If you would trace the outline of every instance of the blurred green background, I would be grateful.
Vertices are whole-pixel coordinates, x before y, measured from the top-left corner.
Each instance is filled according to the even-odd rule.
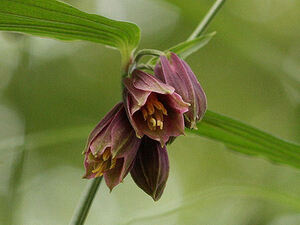
[[[105,114],[121,98],[120,77],[120,57],[118,52],[100,45],[84,42],[65,42],[0,32],[0,225],[41,225],[68,224],[87,181],[81,178],[84,172],[82,152],[89,132]],[[111,194],[106,186],[102,184],[94,202],[86,223],[90,225],[262,225],[300,225],[300,171],[286,166],[276,165],[262,159],[232,152],[219,143],[203,138],[187,136],[178,138],[169,149],[171,172],[164,195],[159,202],[155,202],[134,184],[129,175]],[[281,137],[296,142],[300,141],[300,2],[296,0],[231,0],[226,3],[207,30],[218,33],[208,45],[187,59],[206,92],[210,109],[233,117]],[[214,1],[210,0],[84,0],[69,0],[71,4],[82,10],[116,19],[135,22],[142,28],[141,48],[153,48],[164,50],[187,38]]]

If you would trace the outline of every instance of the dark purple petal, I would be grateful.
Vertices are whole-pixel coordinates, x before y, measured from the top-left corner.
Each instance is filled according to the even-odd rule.
[[[131,78],[125,78],[123,81],[125,87],[130,94],[133,98],[135,101],[135,105],[139,106],[139,107],[145,104],[148,97],[151,93],[152,92],[142,90],[137,88],[133,86],[133,83]]]
[[[169,61],[165,56],[161,56],[160,58],[161,62],[161,68],[160,66],[156,68],[156,72],[158,70],[162,70],[162,72],[158,73],[160,77],[161,80],[174,87],[177,93],[180,94],[183,99],[189,99],[190,96],[194,97],[193,85],[182,64],[182,62],[177,60],[181,60],[176,58],[175,61],[172,57],[174,55],[171,55],[172,62],[172,65]]]
[[[143,114],[139,111],[133,115],[132,119],[137,129],[139,135],[145,135],[161,143],[162,146],[164,146],[171,136],[178,136],[184,134],[184,119],[182,114],[188,110],[188,104],[182,101],[181,97],[178,94],[174,93],[171,95],[159,95],[160,99],[164,102],[168,112],[168,116],[164,116],[164,128],[162,129],[151,130],[145,122],[142,115]]]
[[[184,101],[190,104],[189,111],[185,113],[186,125],[190,128],[195,128],[196,122],[200,120],[204,115],[207,106],[206,97],[204,92],[196,77],[189,66],[181,59],[175,54],[171,52],[171,57],[170,62],[165,56],[161,56],[160,59],[161,65],[157,64],[155,68],[155,74],[159,79],[168,84],[174,87],[176,92],[181,96]]]
[[[123,95],[124,102],[126,113],[131,124],[136,133],[136,135],[139,139],[140,138],[143,136],[143,133],[139,130],[135,120],[133,119],[133,115],[132,111],[137,112],[140,108],[141,107],[137,105],[135,100],[131,96],[125,88]]]
[[[122,158],[117,160],[116,165],[114,168],[108,171],[103,175],[107,186],[109,187],[110,191],[121,182],[120,179],[120,174],[121,174],[123,169],[124,159],[123,160]]]
[[[88,139],[88,144],[86,145],[89,145],[94,138],[109,124],[114,117],[115,114],[123,107],[123,103],[121,102],[117,104],[116,104],[110,112],[105,115],[105,116],[92,131],[89,136]]]
[[[95,177],[95,175],[96,174],[92,173],[93,168],[94,170],[93,166],[93,162],[88,158],[92,155],[91,154],[90,152],[85,154],[84,164],[86,172],[84,176],[82,177],[85,178],[90,179]]]
[[[167,104],[169,107],[170,108],[177,111],[177,112],[182,114],[183,113],[187,112],[190,105],[189,103],[184,102],[182,98],[179,94],[175,93],[171,94],[173,95],[165,95],[161,97],[166,99],[164,101],[165,102],[167,102]]]
[[[165,188],[169,173],[169,162],[166,147],[161,147],[160,143],[155,141],[148,138],[144,138],[140,147],[134,163],[133,167],[131,171],[131,175],[136,184],[156,201],[159,200]]]
[[[203,89],[191,69],[187,64],[187,63],[183,61],[183,63],[192,81],[195,92],[196,100],[195,105],[197,106],[195,110],[196,110],[195,113],[197,116],[196,120],[201,120],[203,117],[206,111],[207,107],[207,98]]]
[[[136,138],[134,131],[132,129],[131,133],[130,138],[125,141],[122,145],[121,152],[118,153],[117,161],[116,166],[112,169],[103,174],[107,185],[110,189],[111,190],[117,185],[123,181],[123,180],[127,175],[130,171],[132,167],[134,161],[141,141],[140,139]]]
[[[154,76],[146,73],[142,71],[136,70],[135,70],[132,75],[133,83],[134,87],[140,90],[158,93],[161,94],[170,94],[174,92],[174,88],[171,86],[164,83],[158,79]]]
[[[123,96],[126,112],[130,122],[136,133],[137,137],[141,138],[145,135],[151,138],[158,141],[164,146],[171,136],[178,136],[182,134],[184,129],[184,124],[181,122],[184,121],[183,113],[188,111],[189,104],[183,101],[180,95],[174,92],[174,88],[162,82],[154,76],[141,71],[135,70],[130,78],[124,78],[124,85],[125,87]],[[168,119],[169,110],[173,114],[179,114],[176,116],[172,117],[177,119],[172,121]],[[164,120],[169,122],[167,123],[177,123],[173,125],[165,124]],[[167,106],[168,110],[165,110]]]
[[[92,137],[88,143],[88,147],[85,153],[85,162],[84,162],[86,170],[85,178],[93,178],[104,175],[108,187],[112,190],[115,186],[121,182],[128,173],[133,164],[136,154],[140,144],[141,140],[136,137],[135,132],[130,123],[127,117],[123,103],[116,108],[116,106],[105,118],[105,123],[103,121],[99,122],[106,125],[97,131],[100,131]]]

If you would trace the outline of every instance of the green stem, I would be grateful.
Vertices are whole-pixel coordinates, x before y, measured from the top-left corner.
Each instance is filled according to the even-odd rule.
[[[26,150],[24,143],[21,144],[23,145],[14,152],[15,155],[12,165],[11,174],[9,186],[9,192],[7,197],[8,199],[8,206],[7,208],[8,212],[6,216],[6,224],[18,224],[17,219],[16,212],[18,208],[20,197],[19,188],[22,182],[24,167],[25,166]],[[29,68],[29,58],[30,40],[23,35],[17,34],[7,34],[9,38],[15,38],[16,44],[20,45],[20,49],[21,49],[19,61],[15,72],[14,73],[14,77],[21,78],[17,76],[22,76],[28,72]],[[27,141],[25,137],[25,142]]]
[[[130,74],[134,71],[133,70],[137,68],[138,63],[143,56],[160,56],[166,54],[163,52],[158,50],[152,49],[143,49],[139,51],[138,51],[129,70],[129,74]]]
[[[164,52],[158,50],[152,49],[145,49],[141,50],[137,53],[135,58],[134,60],[136,63],[144,56],[148,55],[153,56],[157,56],[164,55]]]
[[[90,208],[92,204],[94,198],[97,192],[99,186],[102,180],[102,177],[98,177],[88,182],[86,189],[81,199],[70,223],[70,225],[83,225],[88,214]]]
[[[187,40],[192,40],[201,35],[206,28],[214,17],[219,10],[225,2],[227,0],[217,0],[208,12],[203,19],[199,24],[194,31]]]

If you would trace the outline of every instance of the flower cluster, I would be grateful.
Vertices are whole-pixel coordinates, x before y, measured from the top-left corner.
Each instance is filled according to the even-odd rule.
[[[140,70],[134,70],[131,75],[123,80],[124,87],[123,98],[123,102],[118,103],[100,122],[90,134],[85,152],[85,178],[95,178],[103,175],[107,185],[111,190],[122,181],[129,172],[136,184],[148,194],[156,201],[160,198],[166,185],[169,172],[169,163],[166,145],[175,138],[180,135],[184,134],[184,128],[196,128],[196,124],[203,116],[206,110],[206,96],[196,77],[186,62],[181,59],[175,54],[171,52],[169,60],[166,56],[161,56],[154,70],[154,74],[149,74]]]

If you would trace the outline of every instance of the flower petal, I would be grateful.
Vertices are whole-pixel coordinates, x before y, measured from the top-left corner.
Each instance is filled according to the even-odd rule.
[[[121,102],[117,104],[116,104],[110,112],[106,114],[104,118],[100,121],[94,129],[93,129],[88,138],[86,149],[86,151],[88,150],[89,146],[91,143],[95,138],[104,128],[108,126],[113,119],[115,114],[123,107],[123,103]]]
[[[122,152],[120,152],[117,158],[117,162],[115,167],[105,173],[104,174],[105,179],[107,186],[110,188],[111,192],[113,188],[123,181],[124,177],[125,178],[132,168],[137,152],[140,146],[141,140],[136,137],[134,131],[130,132],[132,133],[130,140],[127,140],[125,144],[123,145]]]
[[[135,70],[132,75],[133,83],[134,87],[141,90],[146,91],[153,92],[161,94],[169,94],[173,93],[175,89],[171,86],[164,83],[158,79],[154,76],[139,70]]]
[[[185,113],[186,125],[190,128],[194,128],[197,121],[201,119],[204,115],[207,106],[207,102],[205,94],[195,75],[185,61],[181,59],[175,54],[171,52],[171,58],[169,61],[165,56],[161,56],[160,59],[161,65],[158,63],[155,68],[155,74],[159,79],[175,88],[175,92],[179,94],[185,102],[190,103],[189,111]]]
[[[125,78],[123,81],[125,87],[130,94],[134,99],[135,101],[135,105],[140,106],[144,105],[145,104],[148,97],[151,93],[150,91],[145,91],[137,88],[133,86],[133,83],[131,78]]]
[[[140,144],[141,140],[136,137],[135,132],[128,119],[125,111],[124,104],[120,104],[117,109],[115,108],[106,117],[98,124],[106,124],[98,133],[94,132],[94,137],[91,138],[88,144],[88,147],[85,153],[85,159],[84,163],[86,171],[84,178],[93,178],[104,175],[107,185],[111,190],[124,179],[132,167],[136,154]]]
[[[148,138],[144,138],[139,150],[133,167],[131,171],[131,175],[136,184],[154,199],[154,201],[159,200],[165,188],[169,173],[169,162],[166,147],[161,147],[160,143],[155,141]]]
[[[183,61],[184,66],[186,69],[192,81],[195,92],[196,100],[195,106],[196,104],[197,108],[196,106],[196,111],[195,113],[197,116],[196,120],[201,120],[203,117],[206,111],[207,107],[207,98],[203,89],[191,69],[187,64],[187,63]]]

